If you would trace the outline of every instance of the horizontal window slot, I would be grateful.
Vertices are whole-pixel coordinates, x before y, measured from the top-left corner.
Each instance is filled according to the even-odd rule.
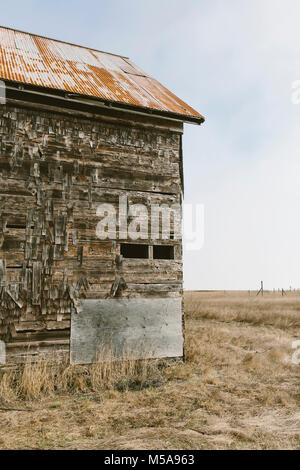
[[[149,257],[149,247],[148,245],[138,244],[121,244],[120,249],[120,254],[125,258],[131,258],[148,259]]]
[[[174,258],[174,246],[162,245],[154,245],[153,248],[153,259],[160,259],[173,260]]]
[[[21,225],[7,224],[6,227],[8,229],[19,229],[26,230],[26,225]]]

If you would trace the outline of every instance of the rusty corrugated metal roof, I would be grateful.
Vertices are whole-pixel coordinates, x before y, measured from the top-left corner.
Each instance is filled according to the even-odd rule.
[[[0,78],[43,87],[56,89],[115,102],[157,110],[182,115],[183,121],[186,116],[204,120],[200,114],[177,97],[157,81],[139,68],[127,58],[48,38],[3,27],[0,27]]]

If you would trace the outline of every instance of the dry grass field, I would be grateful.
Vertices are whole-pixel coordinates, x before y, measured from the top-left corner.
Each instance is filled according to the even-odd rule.
[[[0,372],[0,408],[14,408],[27,411],[0,410],[0,449],[238,449],[300,449],[300,367],[291,362],[293,341],[300,340],[300,295],[290,291],[286,297],[267,292],[263,298],[244,292],[185,292],[186,323],[186,362],[169,364],[164,361],[145,363],[129,359],[122,365],[118,364],[87,367],[50,366],[44,363],[26,364],[23,370]]]

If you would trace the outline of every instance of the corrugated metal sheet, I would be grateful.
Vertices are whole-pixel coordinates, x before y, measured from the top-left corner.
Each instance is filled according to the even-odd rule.
[[[127,58],[43,37],[6,28],[0,26],[0,78],[9,80],[91,96],[115,102],[179,114],[185,116],[203,119],[200,114],[173,94],[162,85],[139,68]]]

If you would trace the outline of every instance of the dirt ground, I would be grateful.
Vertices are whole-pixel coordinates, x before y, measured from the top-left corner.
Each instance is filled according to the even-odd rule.
[[[278,293],[265,293],[263,298],[247,292],[193,292],[185,293],[186,325],[186,362],[168,365],[162,372],[163,379],[140,390],[126,389],[122,391],[114,388],[96,392],[52,393],[33,400],[7,398],[5,402],[0,403],[1,407],[19,408],[27,411],[0,411],[0,449],[163,449],[300,449],[300,366],[292,363],[293,342],[300,339],[300,293],[289,291],[284,298]]]

